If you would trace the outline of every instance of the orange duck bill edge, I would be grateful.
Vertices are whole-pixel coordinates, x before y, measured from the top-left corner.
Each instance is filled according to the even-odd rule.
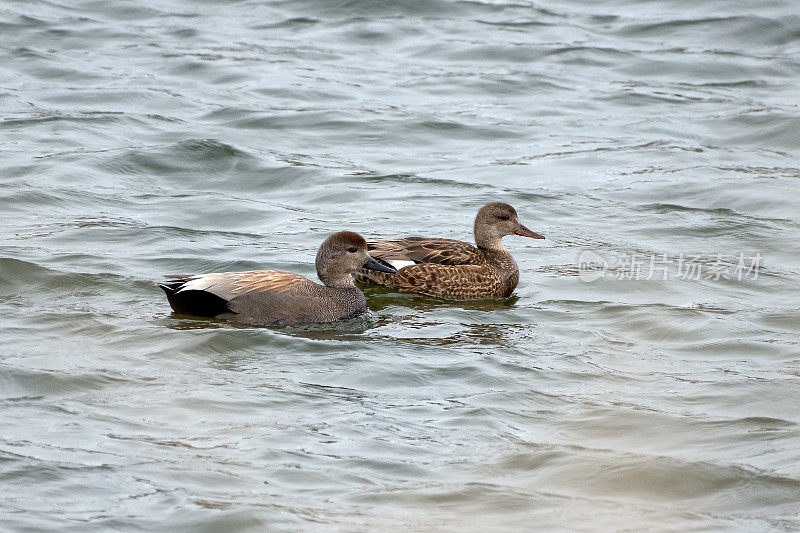
[[[546,239],[542,234],[536,233],[532,231],[523,225],[521,223],[519,227],[514,233],[514,234],[526,237],[537,239]]]

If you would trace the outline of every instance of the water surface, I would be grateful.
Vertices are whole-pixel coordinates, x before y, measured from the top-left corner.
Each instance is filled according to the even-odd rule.
[[[0,530],[411,531],[634,530],[794,531],[800,528],[800,261],[798,76],[800,72],[800,19],[794,2],[474,1],[325,1],[0,2],[0,315]],[[521,284],[508,301],[455,303],[367,288],[371,316],[333,327],[245,328],[172,316],[156,282],[165,274],[260,268],[288,269],[311,277],[318,244],[333,231],[351,229],[368,237],[422,234],[470,240],[473,214],[488,201],[509,201],[544,242],[508,236],[506,244],[521,266]],[[580,257],[600,257],[607,269],[591,283]]]

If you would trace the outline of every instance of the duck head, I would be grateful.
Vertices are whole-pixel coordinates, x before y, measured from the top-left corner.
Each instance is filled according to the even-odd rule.
[[[520,222],[516,211],[510,204],[494,202],[485,205],[479,210],[474,223],[474,232],[476,244],[480,248],[503,250],[502,241],[503,236],[514,234],[536,239],[545,239],[543,235],[531,231]]]
[[[333,234],[322,243],[317,253],[315,262],[318,276],[324,285],[334,287],[348,287],[354,285],[350,275],[361,268],[371,269],[391,273],[397,272],[393,267],[381,264],[374,260],[367,252],[367,244],[364,238],[356,232],[342,231]]]

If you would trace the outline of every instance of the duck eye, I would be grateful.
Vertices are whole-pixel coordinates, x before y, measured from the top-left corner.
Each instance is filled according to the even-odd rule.
[[[355,247],[349,247],[347,250],[347,252],[351,253],[355,253],[357,252],[357,248]]]
[[[498,218],[505,221],[510,219],[511,218],[507,215],[497,215],[497,219]]]

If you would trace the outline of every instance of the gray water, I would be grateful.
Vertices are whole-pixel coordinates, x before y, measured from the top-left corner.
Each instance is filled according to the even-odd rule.
[[[363,531],[522,531],[526,530],[795,531],[800,528],[800,212],[800,13],[796,1],[372,1],[4,1],[0,3],[0,528],[4,531]],[[314,277],[313,257],[322,239],[344,228],[372,237],[421,234],[471,240],[472,218],[489,201],[510,202],[526,226],[547,236],[544,242],[509,236],[504,242],[520,264],[521,282],[509,301],[451,302],[367,288],[370,316],[333,327],[246,328],[173,316],[156,282],[166,274],[278,267]]]

